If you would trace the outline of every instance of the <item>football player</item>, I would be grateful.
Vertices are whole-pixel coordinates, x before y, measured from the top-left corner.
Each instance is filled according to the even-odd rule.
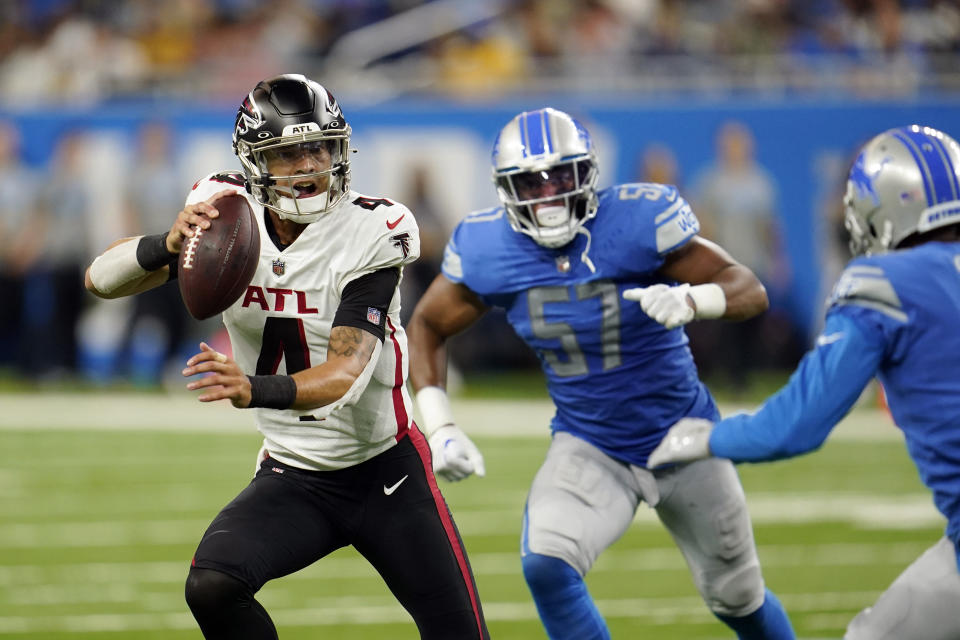
[[[267,581],[298,571],[341,547],[352,545],[372,564],[414,620],[423,639],[488,638],[477,590],[460,537],[430,469],[428,443],[412,423],[412,403],[405,386],[408,370],[407,339],[399,321],[398,283],[404,266],[419,257],[419,236],[414,216],[404,205],[386,198],[364,196],[350,189],[350,128],[331,92],[301,75],[282,75],[259,83],[243,102],[236,117],[233,146],[245,172],[212,174],[195,184],[168,234],[120,240],[94,261],[87,271],[86,287],[103,298],[134,294],[176,277],[176,255],[186,239],[216,223],[218,213],[210,203],[227,192],[243,195],[257,214],[261,245],[258,268],[244,295],[222,314],[234,352],[232,358],[205,345],[187,361],[184,376],[206,375],[187,384],[204,403],[227,399],[237,408],[250,408],[264,439],[257,476],[214,519],[195,552],[186,582],[186,599],[205,637],[236,640],[278,638],[273,622],[254,596]]]
[[[830,299],[825,328],[786,386],[766,401],[753,415],[736,415],[721,421],[681,420],[649,458],[650,467],[701,459],[728,459],[738,462],[768,461],[799,455],[819,448],[838,421],[849,411],[874,375],[881,381],[894,420],[904,434],[907,448],[923,482],[933,491],[934,503],[947,520],[945,535],[901,574],[873,606],[856,615],[846,630],[845,640],[891,640],[909,638],[944,640],[960,638],[960,572],[960,309],[960,144],[941,131],[915,125],[886,131],[869,141],[861,150],[849,174],[844,204],[851,249],[855,256],[837,282]]]
[[[609,632],[583,581],[599,554],[626,532],[641,501],[654,509],[682,552],[706,605],[741,638],[786,639],[795,637],[786,613],[763,581],[742,488],[732,463],[719,459],[653,472],[646,469],[647,458],[673,423],[681,417],[719,418],[713,398],[698,378],[683,325],[698,318],[745,319],[767,309],[766,291],[755,276],[718,246],[698,236],[698,219],[674,187],[650,183],[621,184],[597,191],[597,154],[588,131],[569,114],[548,108],[516,115],[500,132],[493,150],[493,177],[502,205],[466,216],[447,244],[442,271],[416,306],[409,324],[412,382],[433,454],[434,471],[448,481],[484,472],[481,453],[455,422],[445,392],[446,340],[475,322],[491,306],[503,307],[513,328],[539,355],[556,412],[551,424],[552,442],[530,490],[522,523],[522,568],[549,638],[579,640],[609,638]]]

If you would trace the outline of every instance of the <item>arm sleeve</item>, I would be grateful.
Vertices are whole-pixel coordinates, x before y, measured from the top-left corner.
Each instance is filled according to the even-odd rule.
[[[785,387],[766,401],[754,415],[739,414],[716,423],[709,442],[711,454],[738,462],[756,462],[787,458],[811,451],[819,447],[833,428],[853,406],[863,389],[876,372],[884,356],[885,344],[882,333],[865,331],[853,318],[841,313],[831,313],[816,348],[807,353]]]
[[[348,326],[359,328],[375,335],[383,342],[385,335],[385,326],[388,309],[398,284],[400,276],[400,268],[386,268],[359,277],[347,284],[343,291],[340,303],[333,320],[332,326]]]

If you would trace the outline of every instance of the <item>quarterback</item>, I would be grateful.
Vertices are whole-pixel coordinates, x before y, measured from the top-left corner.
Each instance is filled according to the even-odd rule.
[[[699,236],[696,215],[674,187],[650,183],[621,184],[597,191],[597,154],[588,131],[564,112],[548,108],[519,114],[500,131],[493,150],[493,177],[502,206],[471,214],[458,225],[446,247],[442,271],[418,303],[409,322],[412,382],[433,454],[434,472],[451,481],[484,472],[482,454],[455,422],[445,392],[446,340],[478,320],[491,305],[504,308],[511,325],[539,356],[556,409],[551,446],[528,494],[521,535],[522,569],[550,639],[595,640],[611,637],[583,579],[599,555],[627,531],[641,502],[654,509],[684,554],[697,588],[710,610],[742,639],[789,640],[795,636],[782,606],[763,581],[743,492],[733,465],[722,459],[656,472],[646,470],[647,456],[680,417],[718,418],[715,402],[698,377],[682,325],[698,318],[746,319],[767,309],[766,292],[756,277],[721,248]]]
[[[403,267],[419,256],[419,232],[412,212],[391,199],[362,195],[350,189],[350,129],[333,94],[316,82],[292,73],[258,83],[239,107],[232,144],[244,173],[221,172],[197,181],[167,234],[119,240],[89,266],[85,284],[93,294],[107,298],[139,293],[176,277],[176,256],[186,238],[216,222],[218,213],[210,203],[226,193],[243,194],[257,215],[261,244],[258,268],[244,295],[221,314],[232,344],[232,358],[205,345],[185,363],[184,376],[207,374],[187,384],[203,403],[228,399],[236,408],[251,408],[264,439],[255,479],[215,517],[195,552],[186,582],[186,600],[205,637],[234,640],[278,638],[273,622],[254,596],[267,581],[300,570],[341,547],[352,545],[372,564],[414,620],[423,639],[488,638],[475,583],[459,534],[431,472],[429,446],[412,422],[412,404],[405,386],[408,371],[407,340],[399,321],[399,283]]]
[[[766,401],[753,415],[740,414],[720,421],[684,420],[675,425],[648,461],[651,467],[715,456],[739,462],[769,461],[799,455],[819,448],[840,419],[850,410],[869,381],[876,376],[882,383],[894,421],[903,432],[908,451],[924,483],[932,490],[934,503],[947,520],[945,535],[902,573],[872,607],[864,610],[848,624],[845,640],[960,639],[960,485],[960,206],[960,146],[952,137],[935,129],[915,125],[886,131],[869,141],[861,150],[849,174],[845,199],[845,220],[855,258],[837,281],[830,299],[824,329],[814,349],[806,355],[786,386]]]

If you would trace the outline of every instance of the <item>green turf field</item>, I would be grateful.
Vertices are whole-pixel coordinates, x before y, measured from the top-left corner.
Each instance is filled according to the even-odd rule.
[[[9,397],[0,396],[0,581],[0,637],[36,640],[76,638],[127,640],[201,638],[183,601],[183,581],[194,546],[211,518],[247,481],[260,439],[244,421],[230,429],[237,413],[165,403],[162,396],[144,402],[150,409],[135,414],[117,398],[34,399],[12,407]],[[871,602],[907,564],[941,535],[942,524],[893,430],[878,413],[866,411],[846,436],[839,432],[818,454],[775,465],[741,467],[768,585],[782,597],[801,638],[838,638],[854,613]],[[468,419],[497,426],[475,439],[487,458],[487,477],[453,485],[441,483],[463,535],[474,568],[492,637],[496,640],[545,639],[521,575],[517,550],[520,517],[527,487],[546,450],[540,424],[542,403],[525,415],[523,405],[484,400],[458,410]],[[732,637],[699,601],[677,550],[643,506],[634,527],[602,557],[587,580],[615,638],[695,639]],[[410,621],[365,562],[351,551],[341,551],[302,572],[267,585],[259,595],[285,638],[413,640],[418,637]],[[134,431],[132,415],[144,416],[145,427]]]

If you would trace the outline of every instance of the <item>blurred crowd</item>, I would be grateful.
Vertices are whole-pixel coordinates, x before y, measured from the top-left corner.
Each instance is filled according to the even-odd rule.
[[[272,69],[293,69],[370,90],[397,93],[429,90],[473,97],[523,89],[591,90],[705,88],[718,90],[760,86],[773,90],[822,88],[886,93],[949,84],[956,75],[953,55],[960,49],[960,8],[955,0],[491,0],[481,3],[468,0],[59,0],[7,0],[0,4],[0,104],[27,105],[40,101],[94,102],[110,97],[177,93],[232,99]]]
[[[60,137],[48,166],[35,168],[22,160],[20,131],[0,118],[0,298],[0,376],[13,371],[20,380],[57,383],[77,378],[98,384],[131,383],[138,386],[180,385],[179,368],[201,339],[228,349],[218,318],[198,323],[185,312],[175,283],[132,298],[104,301],[85,294],[81,284],[85,267],[112,237],[165,232],[181,207],[191,178],[176,157],[176,133],[163,121],[144,121],[132,139],[106,143],[96,131],[72,130]],[[792,367],[805,347],[805,335],[789,316],[786,304],[793,282],[785,252],[776,179],[756,161],[755,137],[745,122],[726,121],[716,132],[713,161],[687,181],[671,148],[655,142],[646,148],[631,179],[677,185],[696,210],[704,236],[721,244],[758,275],[768,289],[771,311],[746,323],[695,323],[688,328],[695,357],[704,376],[719,378],[733,391],[746,390],[751,371]],[[411,164],[396,197],[414,211],[421,230],[422,258],[406,269],[401,288],[404,321],[439,270],[450,225],[434,188],[436,178],[425,166]],[[475,371],[536,367],[536,359],[507,325],[501,311],[494,310],[471,330],[452,341],[450,352],[456,370]],[[840,226],[839,195],[834,192],[825,211],[830,232]],[[104,155],[115,154],[120,147],[130,147],[114,170],[102,171]],[[839,265],[847,258],[838,232],[835,254]],[[108,193],[116,200],[113,214]]]
[[[960,5],[950,0],[524,0],[163,0],[8,0],[0,4],[0,109],[27,110],[33,105],[68,104],[83,108],[109,101],[170,96],[232,104],[259,80],[281,70],[305,72],[338,87],[363,85],[373,93],[440,92],[463,97],[500,96],[510,90],[670,89],[739,88],[758,82],[766,89],[802,88],[854,69],[841,86],[860,92],[904,92],[935,81],[948,85],[954,66],[941,63],[960,51]],[[0,373],[38,382],[79,378],[107,385],[120,380],[151,387],[173,378],[199,339],[223,340],[216,320],[198,323],[185,314],[175,285],[124,301],[96,302],[80,287],[84,266],[115,236],[163,232],[182,205],[188,170],[171,155],[171,132],[163,122],[143,123],[132,144],[122,141],[101,152],[126,157],[120,175],[91,172],[100,139],[90,131],[65,131],[45,167],[24,162],[25,133],[0,119],[0,347]],[[686,181],[670,149],[654,144],[642,155],[634,178],[678,185],[703,221],[703,235],[719,242],[760,275],[772,297],[773,311],[750,324],[701,323],[690,328],[696,359],[706,375],[724,375],[735,388],[747,384],[746,373],[758,367],[791,368],[807,340],[783,311],[792,280],[783,249],[775,180],[756,161],[754,136],[743,123],[731,122],[717,130],[714,164]],[[427,169],[412,167],[407,184],[396,195],[416,212],[423,234],[423,259],[407,271],[403,285],[405,315],[437,272],[449,225],[438,208]],[[468,334],[452,344],[452,357],[463,368],[527,367],[537,363],[495,311]],[[831,241],[826,256],[834,271],[845,260],[836,206],[823,205]],[[828,193],[823,202],[839,203],[837,193]],[[902,65],[909,73],[889,73]],[[838,166],[823,170],[840,176]]]
[[[199,339],[216,335],[216,322],[196,323],[185,312],[176,285],[163,287],[134,298],[99,302],[83,290],[83,273],[92,256],[103,250],[105,232],[132,235],[164,232],[183,203],[185,189],[175,163],[171,161],[169,131],[161,124],[146,124],[140,131],[134,160],[123,175],[103,175],[102,181],[90,180],[91,133],[80,129],[63,134],[48,166],[40,170],[21,161],[21,132],[0,120],[0,297],[0,372],[15,372],[19,381],[61,383],[79,377],[97,383],[110,383],[120,376],[144,387],[159,384],[178,353],[189,353]],[[101,196],[109,186],[121,202],[116,221],[105,213],[107,199]]]

